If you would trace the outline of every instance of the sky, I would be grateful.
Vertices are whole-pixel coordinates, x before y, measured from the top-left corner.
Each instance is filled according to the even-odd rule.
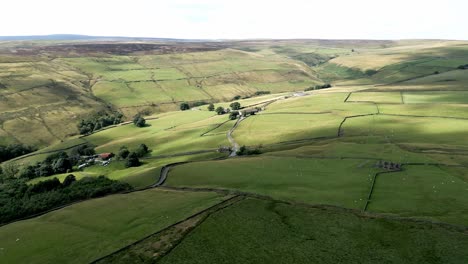
[[[170,0],[164,1],[154,0],[1,0],[0,36],[63,34],[78,34],[98,36],[120,36],[200,39],[241,39],[264,38],[287,39],[295,38],[332,39],[451,39],[468,40],[468,31],[466,15],[468,8],[468,0],[295,0]]]

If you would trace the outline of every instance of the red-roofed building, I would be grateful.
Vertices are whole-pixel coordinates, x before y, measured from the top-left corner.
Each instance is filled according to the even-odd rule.
[[[102,160],[106,160],[114,156],[114,154],[112,153],[102,153],[98,155],[100,159],[101,158]]]

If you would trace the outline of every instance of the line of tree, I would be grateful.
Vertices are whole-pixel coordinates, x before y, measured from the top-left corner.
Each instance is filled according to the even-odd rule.
[[[37,150],[35,147],[22,144],[11,144],[9,145],[0,145],[0,162],[2,162],[24,155],[33,152]]]
[[[306,91],[317,90],[321,89],[330,88],[332,87],[332,85],[327,83],[328,84],[321,85],[317,85],[309,87],[303,90]]]
[[[108,113],[104,111],[100,111],[94,115],[85,119],[82,119],[78,126],[79,131],[81,135],[89,134],[100,129],[112,125],[120,124],[123,120],[123,114],[119,112]]]
[[[111,180],[103,176],[95,177],[86,177],[76,181],[75,175],[68,175],[62,183],[56,178],[40,182],[34,185],[28,185],[25,179],[10,179],[0,185],[0,223],[5,223],[37,214],[59,206],[68,204],[73,202],[131,190],[132,188],[129,184]]]
[[[240,156],[247,155],[256,155],[261,154],[261,150],[257,148],[252,149],[248,148],[244,145],[239,148],[239,150],[235,153]]]

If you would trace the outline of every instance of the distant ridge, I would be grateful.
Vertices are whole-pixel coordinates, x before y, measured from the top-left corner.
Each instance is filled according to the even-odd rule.
[[[55,40],[59,41],[68,40],[72,41],[73,40],[104,40],[111,41],[116,40],[123,41],[127,40],[128,41],[160,41],[183,42],[195,42],[206,41],[208,40],[196,39],[186,39],[164,38],[137,37],[131,37],[109,36],[92,36],[86,35],[64,34],[55,34],[51,35],[40,35],[18,36],[0,36],[0,41],[24,41],[47,40]]]

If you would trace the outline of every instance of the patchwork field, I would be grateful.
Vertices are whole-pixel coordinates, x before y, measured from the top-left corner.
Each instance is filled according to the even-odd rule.
[[[14,197],[13,188],[25,190],[20,200],[26,204],[38,192],[45,197],[75,184],[68,175],[73,174],[77,180],[104,175],[110,179],[128,183],[133,187],[150,189],[80,202],[33,218],[0,226],[0,259],[8,263],[88,263],[99,258],[101,263],[273,263],[338,263],[467,263],[468,193],[468,78],[463,65],[468,65],[468,44],[461,41],[383,41],[260,40],[227,42],[89,43],[44,42],[36,45],[23,43],[15,56],[10,51],[16,44],[0,43],[0,146],[19,143],[37,147],[37,151],[2,162],[0,173],[0,202]],[[76,155],[77,147],[86,145],[97,154],[110,152],[118,154],[107,163],[98,157],[96,164],[77,169],[94,154],[78,154],[79,161],[60,171],[72,159],[61,156],[60,151]],[[98,113],[96,131],[79,137],[77,125],[80,121]],[[111,125],[100,130],[104,112],[121,112],[128,123]],[[122,147],[127,147],[142,164],[131,164],[129,156],[118,155]],[[131,122],[137,112],[147,120],[141,128]],[[232,113],[232,102],[240,103],[241,118]],[[136,153],[141,144],[145,144],[150,152]],[[189,103],[190,110],[180,111],[183,102]],[[10,209],[8,204],[0,204],[0,211]],[[211,102],[218,111],[208,111]],[[44,160],[56,156],[49,165]]]

